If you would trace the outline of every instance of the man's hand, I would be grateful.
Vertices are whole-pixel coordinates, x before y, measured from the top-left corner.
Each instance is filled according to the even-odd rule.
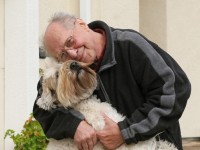
[[[116,122],[115,122],[111,119],[105,114],[103,112],[102,116],[103,115],[105,122],[105,126],[103,130],[97,132],[97,136],[100,141],[104,146],[105,148],[110,150],[115,149],[120,146],[120,145],[124,143],[124,141],[119,128]]]
[[[79,150],[92,150],[94,146],[97,142],[96,132],[95,131],[92,126],[91,126],[85,121],[81,121],[81,122],[78,127],[75,133],[74,138],[75,143],[77,146]]]

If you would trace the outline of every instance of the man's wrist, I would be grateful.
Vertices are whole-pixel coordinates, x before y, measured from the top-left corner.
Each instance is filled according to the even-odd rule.
[[[84,120],[79,118],[74,118],[71,123],[71,127],[69,127],[70,132],[69,130],[69,136],[70,138],[74,138],[75,133],[77,129],[77,128],[81,122],[82,121]]]

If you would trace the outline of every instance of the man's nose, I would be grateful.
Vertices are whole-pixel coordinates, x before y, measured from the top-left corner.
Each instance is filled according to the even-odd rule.
[[[66,50],[70,58],[76,60],[77,54],[77,49],[70,49]]]

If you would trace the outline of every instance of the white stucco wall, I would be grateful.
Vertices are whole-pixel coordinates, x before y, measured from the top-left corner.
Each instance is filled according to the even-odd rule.
[[[0,0],[0,149],[4,150],[4,138],[3,140],[4,134],[4,75],[5,71],[4,62],[4,0]]]
[[[102,20],[109,24],[111,26],[119,28],[130,28],[134,29],[138,31],[139,29],[139,0],[122,0],[124,1],[118,0],[94,0],[96,1],[91,0],[91,20]]]
[[[198,116],[200,113],[199,105],[200,107],[199,95],[199,91],[200,79],[199,81],[200,73],[200,66],[199,68],[200,60],[200,4],[200,0],[176,0],[174,1],[167,1],[167,41],[167,45],[168,51],[178,62],[187,74],[192,84],[192,92],[185,111],[181,119],[181,123],[182,133],[184,137],[200,137],[200,117]]]
[[[200,75],[200,67],[197,65],[200,64],[200,45],[199,41],[200,37],[200,27],[199,29],[200,21],[200,0],[175,0],[171,1],[167,0],[140,0],[140,31],[146,36],[155,42],[167,51],[180,65],[186,73],[191,81],[192,87],[192,91],[191,96],[188,101],[187,107],[180,120],[182,132],[183,137],[200,137],[200,119],[197,114],[200,114],[200,110],[199,108],[200,104],[199,97],[199,89],[198,87],[200,83],[199,77]]]
[[[5,130],[12,129],[19,133],[21,130],[25,121],[29,116],[32,111],[32,107],[37,94],[36,88],[39,77],[39,63],[38,52],[39,48],[38,43],[38,33],[39,29],[38,27],[39,23],[38,12],[39,12],[37,0],[22,0],[18,1],[6,0],[5,3],[5,39],[4,37],[5,45],[5,92],[4,107],[5,111],[4,113],[5,117],[4,122]],[[5,150],[13,149],[13,144],[9,138],[5,141]]]
[[[167,46],[167,23],[166,25],[167,19],[167,11],[166,0],[140,0],[140,9],[139,13],[140,27],[139,31],[144,34],[147,37],[156,43],[158,43],[160,47],[161,47],[166,50]]]

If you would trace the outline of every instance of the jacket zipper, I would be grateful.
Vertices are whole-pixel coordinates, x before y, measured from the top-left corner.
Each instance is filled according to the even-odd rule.
[[[106,101],[109,103],[110,103],[110,100],[108,95],[101,80],[100,76],[97,74],[97,78],[99,85],[100,88],[103,93],[104,96]]]

